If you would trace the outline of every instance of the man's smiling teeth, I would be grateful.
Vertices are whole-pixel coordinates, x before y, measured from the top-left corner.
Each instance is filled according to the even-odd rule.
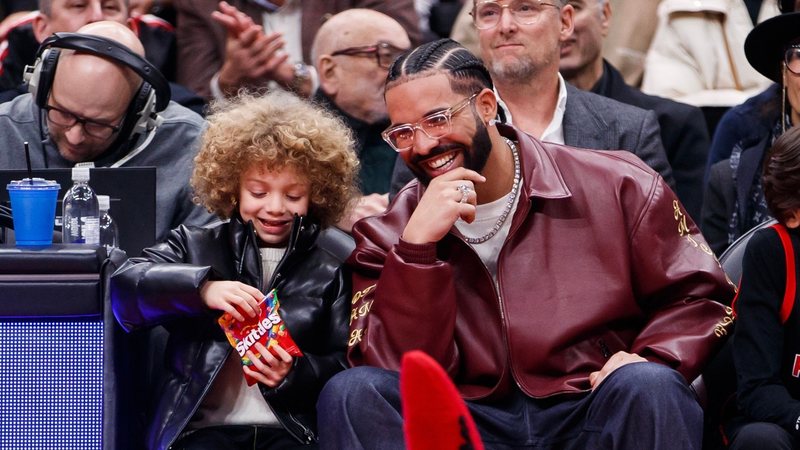
[[[455,159],[455,154],[452,153],[436,159],[432,161],[427,162],[428,167],[432,169],[432,170],[436,170],[443,167]]]

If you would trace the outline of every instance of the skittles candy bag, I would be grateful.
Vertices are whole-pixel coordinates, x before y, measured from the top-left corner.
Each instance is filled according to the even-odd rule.
[[[298,347],[291,337],[287,328],[279,313],[280,305],[276,290],[273,290],[260,301],[260,315],[253,318],[245,315],[246,320],[242,322],[237,321],[229,313],[225,313],[219,318],[218,322],[226,334],[228,340],[241,358],[243,366],[252,366],[252,361],[245,355],[250,348],[258,359],[262,355],[252,346],[257,342],[261,342],[272,354],[277,356],[272,347],[277,343],[289,354],[296,357],[303,355]],[[245,374],[247,385],[255,384],[256,380]]]

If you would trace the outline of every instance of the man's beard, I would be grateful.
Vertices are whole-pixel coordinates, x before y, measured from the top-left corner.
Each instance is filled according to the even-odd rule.
[[[492,78],[503,82],[515,84],[524,83],[530,81],[535,75],[537,71],[537,67],[529,57],[525,57],[511,62],[505,62],[495,61],[489,64],[489,68]]]
[[[429,154],[422,157],[413,157],[408,166],[420,182],[426,186],[430,183],[431,179],[427,172],[420,168],[420,159],[429,160],[437,156],[451,151],[456,148],[462,148],[463,159],[465,168],[481,173],[485,166],[492,149],[492,143],[486,125],[475,115],[476,131],[474,135],[469,149],[464,148],[463,144],[446,144],[433,148]]]

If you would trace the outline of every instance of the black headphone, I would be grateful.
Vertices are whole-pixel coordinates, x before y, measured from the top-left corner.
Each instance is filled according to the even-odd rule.
[[[169,103],[171,94],[169,84],[162,74],[150,63],[126,47],[113,40],[97,36],[74,33],[55,33],[40,44],[34,65],[25,67],[24,79],[28,84],[28,89],[34,96],[36,104],[41,108],[45,108],[51,90],[61,49],[69,49],[98,56],[126,66],[139,75],[144,80],[132,99],[125,114],[119,135],[110,148],[116,148],[136,135],[147,132],[158,126],[161,120],[157,113],[164,110]]]

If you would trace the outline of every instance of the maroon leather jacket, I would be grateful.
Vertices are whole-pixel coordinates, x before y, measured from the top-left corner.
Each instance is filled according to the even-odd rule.
[[[692,381],[728,332],[731,311],[719,302],[729,303],[734,289],[693,222],[660,176],[629,152],[575,150],[564,146],[542,143],[513,128],[501,126],[501,133],[520,143],[523,180],[522,194],[498,260],[497,289],[487,268],[454,227],[439,243],[416,245],[398,239],[425,188],[415,181],[402,190],[385,214],[359,221],[353,231],[357,246],[348,262],[354,269],[349,360],[353,365],[369,365],[398,370],[402,354],[413,349],[425,350],[447,370],[465,399],[501,398],[515,382],[528,396],[539,397],[590,390],[588,374],[601,368],[612,354],[623,350],[672,367]]]

